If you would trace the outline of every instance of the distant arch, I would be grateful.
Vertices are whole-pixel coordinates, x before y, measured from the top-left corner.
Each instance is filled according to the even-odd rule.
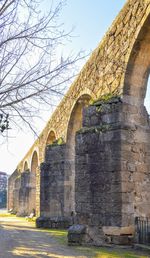
[[[54,131],[52,130],[51,129],[47,137],[46,144],[47,145],[53,144],[56,140],[56,135]]]
[[[24,171],[25,171],[29,170],[29,166],[27,161],[25,161],[24,166],[23,172]]]
[[[79,97],[72,109],[72,110],[68,124],[67,132],[66,153],[66,161],[67,159],[65,170],[65,178],[66,186],[64,190],[64,208],[66,215],[69,215],[71,211],[75,211],[75,136],[77,131],[82,128],[83,109],[88,106],[91,99],[91,96],[88,94],[83,94],[83,95]]]
[[[29,179],[30,183],[30,187],[29,198],[29,203],[28,208],[30,214],[34,209],[35,212],[36,208],[36,174],[39,163],[37,151],[35,150],[34,150],[31,161],[31,166],[30,181]]]
[[[82,127],[82,122],[83,110],[87,105],[88,107],[90,100],[93,98],[88,94],[82,94],[77,100],[71,112],[70,118],[68,123],[67,134],[67,142],[76,140],[75,139],[75,135],[78,130]]]
[[[38,167],[38,162],[39,164],[38,160],[38,156],[37,151],[34,151],[32,156],[31,165],[31,172],[36,173],[36,171]]]

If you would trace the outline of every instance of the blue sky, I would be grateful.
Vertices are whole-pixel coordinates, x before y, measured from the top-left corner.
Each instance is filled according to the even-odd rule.
[[[67,4],[62,13],[62,18],[65,24],[66,28],[70,28],[71,24],[75,26],[75,35],[79,36],[73,40],[73,44],[77,49],[84,48],[89,50],[95,48],[99,42],[102,37],[105,33],[120,10],[123,6],[126,1],[124,0],[93,0],[95,1],[89,0],[67,0]]]
[[[116,16],[124,5],[126,1],[124,0],[68,0],[62,11],[60,19],[65,25],[66,30],[70,30],[73,26],[74,28],[72,42],[67,47],[64,51],[72,51],[77,52],[82,49],[88,52],[94,50],[98,44]],[[0,146],[0,155],[1,159],[0,166],[0,171],[5,171],[9,173],[9,174],[13,172],[19,162],[24,156],[34,141],[34,135],[29,131],[24,132],[14,132],[13,138],[9,139],[8,142]],[[47,10],[50,0],[44,0],[45,6],[44,6]],[[45,125],[45,121],[42,125],[42,129]],[[54,4],[57,0],[53,0]]]

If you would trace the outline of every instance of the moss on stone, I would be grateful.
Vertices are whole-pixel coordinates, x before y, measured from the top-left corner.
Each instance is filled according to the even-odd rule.
[[[90,104],[96,106],[101,106],[102,104],[106,104],[117,103],[121,101],[121,99],[119,95],[114,95],[111,93],[107,94],[104,95],[100,98],[92,102],[94,103]]]
[[[61,145],[65,144],[64,143],[64,141],[62,137],[59,138],[51,144],[47,145],[49,147]]]
[[[21,178],[21,174],[19,174],[16,178],[16,179],[20,179]]]
[[[107,124],[104,124],[100,126],[94,126],[89,128],[87,127],[83,127],[77,132],[78,134],[85,133],[90,133],[88,132],[93,133],[104,132],[104,133],[110,130],[111,128],[111,126]]]

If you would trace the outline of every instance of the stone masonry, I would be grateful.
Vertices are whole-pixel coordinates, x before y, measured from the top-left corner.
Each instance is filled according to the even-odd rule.
[[[91,56],[46,125],[39,137],[19,164],[9,180],[8,208],[14,210],[19,214],[28,214],[36,208],[36,214],[39,218],[37,226],[46,225],[52,226],[52,221],[57,222],[57,227],[62,225],[63,219],[69,226],[72,222],[81,226],[71,229],[72,235],[76,228],[82,233],[81,242],[98,245],[105,242],[116,243],[129,243],[134,236],[135,230],[134,222],[136,217],[150,217],[150,189],[150,141],[150,126],[149,117],[144,106],[144,101],[150,68],[150,0],[128,0],[99,45],[93,52]],[[71,235],[70,241],[74,241]]]
[[[131,237],[134,233],[134,225],[135,217],[150,217],[150,200],[149,196],[150,182],[150,175],[149,171],[150,165],[150,144],[148,140],[150,135],[149,118],[145,109],[138,111],[136,107],[123,103],[121,99],[115,98],[108,102],[97,102],[94,106],[88,107],[84,115],[83,128],[77,132],[76,139],[76,170],[75,191],[76,215],[78,224],[88,225],[87,237],[86,242],[99,245],[105,241],[113,243],[116,243],[116,236],[119,236],[118,243],[130,243]],[[132,119],[135,119],[134,124]]]

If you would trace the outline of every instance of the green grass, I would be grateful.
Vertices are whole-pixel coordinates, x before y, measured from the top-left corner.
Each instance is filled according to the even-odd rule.
[[[114,251],[113,249],[115,248],[106,248],[108,249],[101,247],[97,248],[91,247],[77,247],[77,251],[78,250],[85,252],[91,256],[89,257],[96,258],[148,258],[148,256],[140,255],[133,251],[129,251],[117,248],[116,247]]]
[[[146,255],[139,254],[139,252],[137,251],[130,251],[119,248],[108,248],[98,247],[100,248],[93,247],[75,246],[71,247],[69,247],[81,252],[88,257],[93,258],[149,258],[150,256]],[[48,229],[43,229],[44,231],[50,233],[50,235],[54,237],[59,243],[63,245],[67,245],[67,232],[66,230]]]
[[[49,233],[50,233],[50,235],[54,237],[60,244],[67,245],[67,232],[66,230],[52,229],[43,229],[41,230]]]
[[[0,217],[16,217],[16,215],[8,213],[0,213]]]

